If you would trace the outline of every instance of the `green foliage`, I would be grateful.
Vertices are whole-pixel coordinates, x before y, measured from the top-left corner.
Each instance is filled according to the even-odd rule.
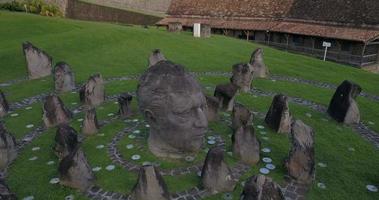
[[[45,1],[41,0],[14,0],[14,1],[1,4],[0,5],[0,9],[12,11],[23,12],[31,13],[35,14],[39,14],[43,16],[62,16],[61,12],[57,6],[52,4],[47,4]]]

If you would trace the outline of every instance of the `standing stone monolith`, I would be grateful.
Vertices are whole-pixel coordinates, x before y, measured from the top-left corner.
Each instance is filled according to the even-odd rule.
[[[11,192],[11,191],[7,185],[6,185],[5,181],[0,179],[0,199],[3,200],[16,200],[18,199],[15,193]]]
[[[236,64],[233,66],[232,73],[231,82],[239,87],[242,92],[248,92],[251,90],[251,86],[253,79],[253,73],[252,68],[250,64],[246,64],[238,63],[240,64]]]
[[[215,147],[210,149],[208,153],[201,173],[202,185],[206,190],[212,194],[223,192],[229,192],[233,191],[235,186],[237,182],[233,176],[231,170],[228,166],[224,160],[224,152],[223,148],[219,147]]]
[[[45,100],[43,108],[43,119],[44,123],[47,128],[53,127],[58,125],[68,123],[72,117],[72,113],[65,107],[62,101],[58,96],[54,95],[50,95],[45,98]]]
[[[82,86],[79,93],[80,97],[80,101],[84,104],[88,106],[97,106],[104,102],[105,99],[104,82],[101,75],[99,74],[95,74],[90,77],[85,85]]]
[[[241,104],[237,103],[235,103],[232,113],[232,128],[234,132],[242,126],[246,127],[247,126],[252,124],[253,118],[253,114],[250,112],[251,111]]]
[[[43,51],[39,49],[29,42],[24,42],[22,45],[24,54],[26,59],[29,79],[36,79],[44,77],[51,75],[52,71],[52,59],[48,54]]]
[[[269,73],[269,71],[267,67],[264,62],[263,55],[263,49],[259,48],[252,53],[250,61],[251,70],[253,71],[253,77],[264,78],[268,77]]]
[[[208,122],[217,121],[218,119],[218,112],[220,105],[220,104],[217,98],[212,96],[207,96],[206,94],[207,108],[207,116]]]
[[[84,153],[78,145],[75,150],[70,154],[60,161],[58,171],[60,175],[60,184],[76,189],[78,189],[83,192],[89,188],[94,185],[95,177],[89,164],[86,158]]]
[[[357,102],[355,101],[356,97],[360,94],[362,90],[360,86],[357,84],[347,80],[345,80],[338,87],[330,102],[329,106],[327,111],[329,115],[339,123],[352,124],[356,124],[360,122],[360,114]]]
[[[0,117],[4,117],[9,111],[9,105],[3,92],[0,89]]]
[[[276,183],[270,178],[263,175],[256,175],[252,177],[251,177],[247,180],[243,189],[243,191],[240,197],[240,200],[284,200],[285,198],[281,190],[279,185]]]
[[[64,92],[73,91],[75,88],[75,80],[74,75],[71,70],[69,65],[67,63],[63,62],[60,62],[56,64],[54,68],[54,77],[55,87],[55,91],[60,92]]]
[[[255,134],[254,128],[251,126],[242,126],[236,130],[232,136],[232,143],[233,155],[236,155],[243,162],[250,165],[255,165],[259,162],[260,158],[260,143]]]
[[[99,129],[99,125],[96,114],[96,109],[94,108],[90,108],[92,109],[87,109],[85,112],[85,116],[82,125],[82,132],[83,134],[88,136],[93,135],[97,133]]]
[[[311,127],[310,127],[305,124],[300,120],[296,120],[292,125],[291,134],[291,144],[292,144],[288,159],[286,160],[285,165],[288,171],[288,175],[294,179],[298,182],[307,184],[312,182],[314,178],[315,172],[315,161],[314,138],[314,133]]]
[[[158,63],[158,62],[167,60],[163,54],[164,53],[161,53],[160,49],[155,49],[151,54],[149,57],[148,63],[149,61],[148,67],[150,67]]]
[[[118,98],[119,109],[119,113],[121,117],[122,118],[126,118],[132,115],[132,111],[131,104],[133,98],[132,95],[131,95],[127,93],[122,93]]]
[[[276,131],[278,133],[290,133],[291,129],[292,117],[289,110],[288,101],[288,97],[284,95],[279,94],[274,97],[271,105],[268,112],[267,113],[265,119],[266,124],[272,129]]]
[[[228,84],[217,85],[214,94],[214,96],[219,100],[220,106],[223,110],[230,111],[234,110],[233,109],[235,98],[236,95],[239,87],[232,83],[228,83]]]
[[[55,140],[55,144],[53,148],[54,152],[60,160],[61,160],[72,153],[75,150],[79,143],[78,140],[78,135],[76,131],[71,127],[67,124],[63,124],[63,125],[58,126],[56,133]]]
[[[3,122],[0,122],[0,171],[6,169],[9,164],[17,157],[17,150],[16,141],[14,137],[9,133],[7,131],[4,126]]]
[[[137,183],[136,184],[132,190],[131,196],[131,200],[170,200],[170,195],[169,193],[166,185],[163,178],[160,173],[159,170],[154,167],[154,166],[149,165],[147,166],[142,166],[140,169]]]

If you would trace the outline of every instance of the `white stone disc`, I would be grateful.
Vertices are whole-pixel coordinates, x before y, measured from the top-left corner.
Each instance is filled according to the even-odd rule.
[[[152,163],[148,161],[146,161],[141,164],[144,166],[148,166],[152,165]]]
[[[55,161],[49,161],[45,164],[50,165],[56,164],[55,163]]]
[[[39,159],[37,158],[39,157],[35,156],[28,159],[31,161],[33,161]]]
[[[260,129],[264,129],[265,127],[261,125],[258,125],[257,128]]]
[[[140,155],[136,154],[131,157],[133,161],[134,160],[138,160],[142,157]]]
[[[201,177],[202,173],[201,171],[198,171],[197,174],[198,177]]]
[[[78,122],[81,122],[85,120],[82,118],[77,119]]]
[[[305,115],[310,118],[312,117],[312,114],[310,113],[306,113]]]
[[[52,178],[49,183],[52,184],[56,184],[60,182],[60,179],[58,178]]]
[[[351,147],[350,148],[349,146],[348,151],[354,152],[355,150],[355,148]]]
[[[269,139],[269,137],[262,137],[262,139],[268,141]]]
[[[109,113],[107,116],[111,117],[114,116],[114,113]]]
[[[106,135],[103,133],[99,134],[96,135],[102,137]]]
[[[270,170],[266,168],[260,168],[259,172],[260,170],[260,173],[265,174],[265,175],[270,173]]]
[[[14,117],[16,117],[20,115],[17,113],[13,113],[9,116]]]
[[[138,130],[133,131],[134,134],[138,134],[142,131]]]
[[[189,162],[193,162],[195,159],[195,157],[193,156],[186,156],[185,159],[185,161]]]
[[[140,120],[136,119],[133,119],[133,122],[138,122]]]
[[[215,140],[217,138],[214,136],[208,136],[208,138],[207,136],[208,140]]]
[[[26,128],[30,128],[29,129],[34,127],[34,125],[32,124],[28,124],[30,125],[26,125]]]
[[[74,200],[74,196],[73,195],[69,195],[65,197],[65,200]]]
[[[318,184],[317,182],[317,186],[321,189],[326,189],[326,185],[323,183],[319,182]]]
[[[207,143],[211,145],[215,144],[217,142],[214,140],[208,140],[208,142]]]
[[[128,149],[130,149],[134,148],[134,145],[133,144],[130,144],[126,145],[127,150]]]
[[[34,147],[33,146],[32,151],[36,151],[40,150],[40,147]]]
[[[271,164],[266,164],[266,166],[265,167],[270,170],[273,170],[277,167],[275,165]]]
[[[145,127],[148,128],[151,126],[148,124],[146,124]]]
[[[323,168],[327,167],[327,164],[320,162],[319,161],[318,166]]]
[[[103,168],[98,166],[93,168],[92,167],[92,171],[97,172],[101,170]]]
[[[77,105],[79,103],[75,102],[72,102],[71,105]]]
[[[31,107],[26,107],[25,110],[31,110],[33,108]]]
[[[378,188],[376,186],[372,185],[367,185],[366,187],[368,191],[373,192],[378,192]]]
[[[115,169],[115,166],[113,165],[108,165],[106,168],[107,171],[111,171]]]
[[[262,161],[265,163],[271,163],[272,161],[272,159],[268,157],[264,157],[263,159],[262,157]]]
[[[261,151],[265,153],[270,153],[271,151],[271,149],[269,148],[263,148]]]
[[[134,135],[129,135],[128,138],[131,139],[135,139],[137,137]]]
[[[374,125],[375,123],[371,121],[369,121],[368,124],[370,125]]]
[[[98,145],[97,147],[96,145],[96,149],[102,149],[106,146],[102,145]]]
[[[232,200],[233,199],[233,195],[230,193],[226,193],[223,195],[223,199],[226,200]]]
[[[24,197],[23,200],[34,200],[34,196],[26,196],[28,197]]]
[[[114,104],[119,104],[119,102],[115,101]]]
[[[260,131],[261,136],[262,135],[266,135],[268,133],[264,131]]]

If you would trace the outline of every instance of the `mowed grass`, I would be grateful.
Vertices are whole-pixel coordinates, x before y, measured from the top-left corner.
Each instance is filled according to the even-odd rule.
[[[171,34],[162,29],[151,28],[145,29],[138,26],[127,26],[44,17],[19,13],[0,12],[0,62],[0,82],[23,78],[26,74],[26,67],[21,48],[22,41],[30,41],[53,56],[54,62],[65,61],[71,65],[76,76],[77,84],[85,82],[89,75],[99,72],[106,78],[110,77],[141,74],[146,68],[148,56],[153,49],[160,48],[168,59],[186,66],[189,71],[217,71],[230,72],[233,64],[240,62],[247,62],[252,51],[260,45],[222,36],[213,36],[209,39],[194,39],[190,33]],[[367,184],[379,185],[379,157],[378,150],[349,127],[336,123],[325,114],[290,103],[291,112],[296,119],[301,119],[315,130],[316,148],[316,163],[321,162],[328,164],[326,168],[316,167],[316,179],[306,199],[335,199],[339,200],[352,199],[379,199],[378,193],[371,193],[365,188]],[[65,187],[49,184],[50,179],[58,176],[57,168],[58,162],[51,149],[56,129],[51,128],[24,149],[10,168],[7,183],[20,199],[32,195],[37,199],[62,199],[71,193],[77,199],[87,199],[81,193]],[[379,96],[379,76],[354,68],[263,47],[265,51],[265,61],[273,74],[292,76],[336,84],[345,79],[352,80],[360,84],[365,92]],[[116,119],[112,123],[102,127],[99,132],[105,135],[89,137],[81,144],[91,167],[102,167],[101,171],[95,173],[97,178],[96,184],[107,190],[126,194],[130,192],[136,181],[138,175],[128,171],[117,165],[114,171],[106,171],[105,167],[112,164],[106,149],[96,149],[98,145],[107,145],[117,133],[130,125],[122,120]],[[273,82],[262,78],[252,82],[255,88],[310,100],[327,106],[334,91],[310,86],[281,81]],[[254,121],[255,133],[262,143],[262,147],[271,147],[272,153],[260,155],[271,157],[277,168],[268,175],[280,184],[284,183],[283,176],[286,172],[282,162],[288,155],[290,143],[287,135],[277,134],[266,128],[263,131],[268,133],[263,135],[256,125],[265,125],[262,119],[255,117]],[[42,125],[42,102],[36,102],[31,109],[22,108],[12,112],[20,114],[16,117],[6,116],[4,120],[10,132],[19,140],[32,129],[25,128],[27,124]],[[21,82],[8,87],[2,87],[11,103],[42,93],[53,92],[53,81],[51,76],[41,79]],[[362,118],[366,124],[370,121],[375,123],[369,127],[379,132],[379,103],[362,97],[357,97]],[[178,192],[200,185],[200,179],[195,173],[176,177],[164,177],[170,192]],[[255,97],[250,94],[239,94],[237,100],[253,110],[266,113],[271,103],[272,97]],[[107,95],[115,95],[125,92],[135,92],[138,82],[134,80],[109,82],[105,86]],[[215,85],[230,81],[225,77],[197,77],[206,93],[212,95]],[[110,113],[117,114],[118,105],[113,101],[109,101],[97,108],[98,120],[111,120]],[[209,125],[226,140],[226,151],[231,151],[230,130],[225,122],[216,122]],[[78,93],[65,93],[60,95],[66,106],[72,109],[80,105]],[[240,182],[257,173],[264,163],[259,163],[243,176],[233,194],[234,199],[238,199],[242,189]],[[124,158],[129,160],[132,153],[125,149],[125,145],[132,142],[127,137],[120,141],[119,147]],[[78,120],[84,117],[82,113],[75,116],[70,125],[80,133],[80,124]],[[191,164],[180,162],[162,162],[164,168],[187,166]],[[135,115],[130,118],[143,120],[138,113],[136,98],[132,104]],[[144,147],[144,151],[139,153],[145,158],[157,159]],[[236,159],[226,154],[225,158],[230,165],[235,165]],[[223,199],[223,193],[205,199],[212,200]],[[318,181],[326,184],[326,189],[317,188]],[[39,157],[34,161],[28,160],[35,155]],[[51,160],[55,161],[55,165],[46,165]],[[31,151],[36,146],[42,149],[38,151]],[[204,158],[203,154],[197,157],[198,161]],[[146,145],[143,141],[138,144]],[[353,152],[348,148],[355,148]],[[308,117],[306,113],[313,115]]]

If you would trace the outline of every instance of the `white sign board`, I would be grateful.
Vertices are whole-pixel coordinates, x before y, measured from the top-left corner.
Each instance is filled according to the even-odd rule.
[[[331,47],[331,43],[329,42],[325,42],[325,40],[323,43],[323,47],[329,47],[327,48]]]
[[[201,37],[201,24],[199,23],[195,23],[194,26],[193,31],[194,37]]]

